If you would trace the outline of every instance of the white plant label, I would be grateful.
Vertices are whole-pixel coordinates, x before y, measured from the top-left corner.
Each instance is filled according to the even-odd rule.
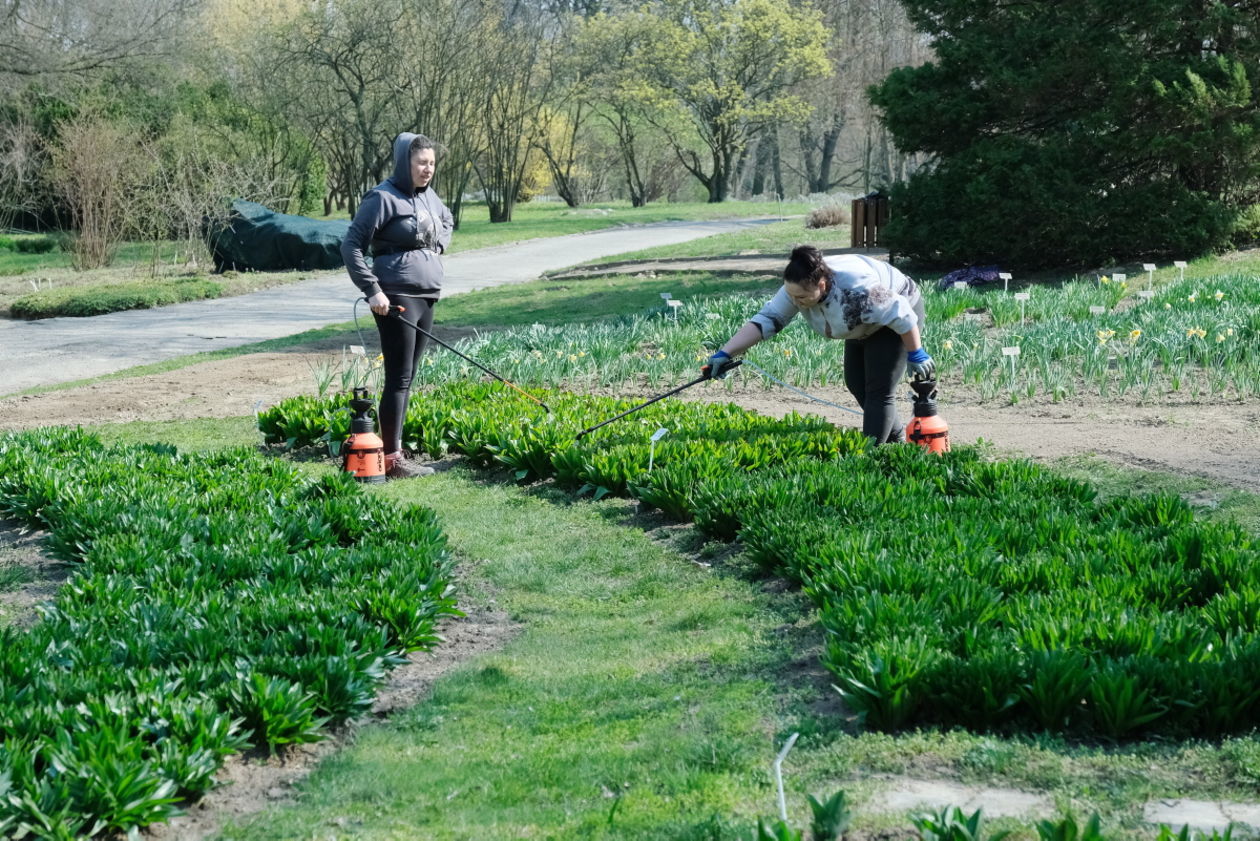
[[[1020,346],[1006,346],[1001,349],[1002,355],[1010,357],[1015,357],[1020,355]]]
[[[1106,312],[1106,308],[1103,306],[1090,306],[1089,310],[1092,315],[1101,315]]]
[[[999,272],[999,279],[1005,280],[1009,281],[1012,277],[1011,273],[1003,272]]]
[[[1026,301],[1030,300],[1030,292],[1018,292],[1013,294],[1014,300],[1019,301]]]
[[[1155,294],[1154,290],[1141,290],[1136,294],[1140,297],[1148,300],[1152,298]]]
[[[349,345],[349,351],[352,355],[359,356],[366,356],[366,351],[364,346],[360,345]]]
[[[1149,272],[1154,272],[1156,269],[1156,265],[1152,263],[1144,263],[1142,266],[1143,270]]]
[[[682,306],[683,302],[679,300],[675,299],[671,299],[666,302],[670,307],[677,308]]]
[[[663,437],[668,433],[668,429],[663,427],[657,429],[653,434],[650,439],[653,442],[659,441]]]
[[[957,281],[953,283],[953,288],[956,290],[965,290],[969,288],[969,284],[964,281]]]
[[[1113,273],[1112,279],[1117,282],[1122,282],[1127,280],[1127,274],[1123,273]]]
[[[1174,260],[1173,263],[1174,267],[1178,268],[1183,269],[1187,267],[1187,261],[1181,260]]]

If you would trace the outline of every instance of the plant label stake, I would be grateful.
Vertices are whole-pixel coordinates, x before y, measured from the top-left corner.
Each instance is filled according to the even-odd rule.
[[[956,290],[965,290],[969,288],[969,284],[965,281],[957,281],[953,283],[953,288]]]
[[[1014,294],[1014,299],[1020,302],[1021,316],[1021,326],[1023,326],[1025,319],[1025,310],[1026,302],[1030,300],[1030,292],[1018,292]]]
[[[366,350],[364,346],[360,345],[350,345],[348,349],[351,355],[366,357]]]
[[[774,761],[772,765],[777,790],[778,804],[781,818],[785,823],[788,819],[781,768],[783,762],[799,736],[799,732],[794,732],[790,737]]]
[[[650,438],[650,447],[648,473],[652,471],[654,463],[654,451],[657,442],[668,433],[667,429],[663,427],[657,429]]]
[[[1003,288],[1004,292],[1008,291],[1009,282],[1013,276],[1009,273],[1005,272],[999,272],[999,277],[1003,282]]]
[[[1179,281],[1184,281],[1184,271],[1187,266],[1187,262],[1183,260],[1176,260],[1172,262],[1174,266],[1179,269]]]
[[[1127,281],[1127,274],[1123,273],[1114,273],[1112,277],[1114,281],[1118,283]]]
[[[1103,315],[1106,311],[1106,307],[1102,306],[1090,306],[1089,309],[1091,315]]]
[[[666,301],[672,311],[674,323],[677,324],[678,318],[678,309],[682,306],[683,302],[672,298]]]
[[[1142,290],[1137,293],[1138,296],[1146,300],[1150,300],[1155,294],[1155,290]]]
[[[1156,269],[1156,265],[1152,263],[1144,263],[1142,266],[1143,270],[1148,273],[1148,285],[1153,285],[1153,274]]]
[[[1011,359],[1012,377],[1014,377],[1016,373],[1016,359],[1020,354],[1020,346],[1006,346],[1001,349],[1002,354],[1010,358]]]

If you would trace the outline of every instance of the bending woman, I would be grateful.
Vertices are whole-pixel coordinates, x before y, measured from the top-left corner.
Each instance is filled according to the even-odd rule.
[[[452,215],[430,185],[436,168],[435,143],[423,135],[402,132],[393,142],[394,174],[365,194],[340,249],[351,279],[367,299],[377,325],[383,358],[384,382],[379,409],[381,434],[385,447],[386,474],[393,479],[432,474],[434,469],[407,460],[403,452],[401,436],[414,372],[428,340],[388,311],[391,306],[402,306],[401,319],[428,331],[432,327],[433,309],[439,297],[443,276],[442,254],[449,245],[454,224]],[[374,261],[369,267],[364,257],[369,248]]]
[[[794,248],[784,274],[785,284],[760,312],[736,332],[701,369],[706,376],[723,376],[732,357],[779,333],[799,312],[814,331],[826,338],[845,340],[844,375],[846,386],[863,410],[863,432],[878,444],[902,441],[903,426],[895,415],[895,390],[908,365],[912,373],[925,379],[934,377],[934,362],[922,347],[920,331],[924,321],[923,299],[914,281],[889,264],[861,255],[825,256],[811,245]]]

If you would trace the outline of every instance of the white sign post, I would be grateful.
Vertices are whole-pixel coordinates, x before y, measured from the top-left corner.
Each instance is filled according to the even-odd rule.
[[[1148,285],[1153,285],[1153,274],[1156,269],[1156,265],[1152,263],[1144,263],[1142,267],[1148,274]]]
[[[969,284],[965,281],[955,281],[953,284],[953,289],[958,290],[965,290],[969,288]]]
[[[671,308],[675,324],[678,320],[678,310],[684,303],[676,299],[671,299],[666,301],[667,305]]]
[[[1003,282],[1003,288],[1004,292],[1008,292],[1009,283],[1012,277],[1010,273],[1004,272],[999,272],[999,277]]]
[[[648,473],[652,471],[654,463],[654,452],[656,443],[668,433],[667,429],[662,427],[657,429],[650,438],[650,447]]]
[[[1011,359],[1012,379],[1016,376],[1016,360],[1020,353],[1020,346],[1006,346],[1001,349],[1002,354],[1010,358]]]
[[[1021,316],[1021,326],[1023,326],[1025,321],[1025,312],[1026,302],[1030,300],[1030,292],[1018,292],[1014,294],[1014,299],[1020,302]]]
[[[1187,262],[1183,260],[1174,260],[1173,265],[1179,269],[1179,281],[1184,281],[1184,273],[1187,266]]]
[[[1150,300],[1155,295],[1155,291],[1150,289],[1145,290],[1140,290],[1137,294],[1141,299]]]
[[[1127,281],[1127,274],[1123,273],[1114,273],[1112,277],[1115,282],[1120,283]]]

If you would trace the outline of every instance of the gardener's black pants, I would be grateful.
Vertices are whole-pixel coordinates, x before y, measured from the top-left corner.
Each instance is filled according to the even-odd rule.
[[[886,326],[865,339],[845,341],[844,372],[846,386],[863,410],[863,433],[880,444],[903,441],[904,425],[896,415],[895,408],[896,391],[904,376],[907,364],[905,348],[901,336]],[[921,335],[925,324],[922,303],[915,309]]]
[[[384,380],[379,410],[381,434],[386,454],[402,450],[401,436],[413,377],[421,355],[427,346],[428,338],[407,324],[415,325],[429,332],[432,327],[434,306],[438,300],[433,297],[419,297],[386,293],[391,303],[405,308],[401,314],[384,316],[374,315],[380,337],[383,360]]]

